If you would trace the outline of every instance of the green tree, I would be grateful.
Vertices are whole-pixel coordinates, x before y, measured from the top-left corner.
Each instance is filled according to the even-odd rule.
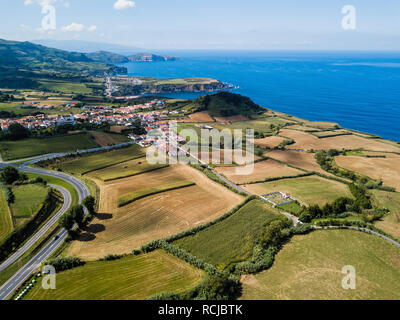
[[[84,210],[82,205],[75,205],[77,206],[73,206],[70,211],[70,214],[75,222],[79,225],[80,228],[83,227],[84,214]]]
[[[62,216],[59,220],[59,226],[69,231],[73,228],[74,224],[74,219],[72,215],[71,215],[69,211],[68,213]]]
[[[1,180],[5,182],[7,184],[11,184],[20,179],[20,174],[18,170],[16,168],[9,166],[10,167],[6,167],[1,173],[0,176]]]
[[[94,213],[95,211],[95,198],[92,196],[87,196],[83,201],[83,205],[88,209],[90,213]]]
[[[14,123],[10,125],[8,129],[8,135],[10,139],[15,140],[23,139],[29,137],[30,133],[28,129],[24,127],[17,123]]]

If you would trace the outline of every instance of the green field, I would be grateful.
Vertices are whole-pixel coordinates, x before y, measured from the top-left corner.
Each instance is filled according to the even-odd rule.
[[[72,200],[72,205],[78,204],[79,197],[77,191],[72,185],[65,181],[54,177],[30,173],[26,173],[29,179],[34,179],[38,177],[42,177],[48,184],[52,184],[60,186],[66,189],[70,192]]]
[[[270,207],[260,200],[253,200],[247,204],[234,214],[228,218],[192,236],[176,241],[174,244],[195,256],[220,268],[226,268],[229,264],[239,262],[246,260],[252,256],[254,246],[261,235],[265,225],[272,220],[279,218],[278,214],[274,213]]]
[[[90,94],[94,91],[93,90],[89,88],[83,83],[72,82],[60,81],[53,80],[51,81],[39,81],[40,84],[46,89],[50,91],[54,91],[66,93],[83,94]]]
[[[178,182],[160,186],[152,188],[147,189],[139,190],[138,191],[126,194],[118,198],[118,207],[122,207],[127,205],[133,202],[146,197],[157,194],[173,190],[180,189],[195,185],[196,184],[190,181],[181,181],[183,182]]]
[[[378,237],[355,231],[347,230],[324,230],[301,236],[296,236],[279,252],[271,269],[254,276],[247,276],[242,279],[243,285],[243,299],[247,300],[304,299],[332,300],[353,299],[400,299],[400,249]],[[341,272],[343,267],[348,265],[356,267],[356,290],[343,290],[342,285],[342,279],[346,276]]]
[[[326,203],[331,202],[340,197],[352,197],[349,189],[347,185],[336,181],[330,180],[316,176],[308,176],[304,177],[291,179],[285,179],[259,184],[255,187],[261,192],[267,193],[279,191],[290,194],[294,198],[307,205],[311,205],[315,204],[322,205]],[[248,189],[253,188],[251,185]]]
[[[168,292],[181,293],[194,287],[202,281],[204,276],[201,271],[162,251],[157,251],[145,255],[131,256],[116,261],[108,262],[89,262],[84,266],[57,274],[57,290],[43,290],[40,284],[35,286],[33,290],[24,298],[27,300],[144,300],[153,295],[168,291]]]
[[[13,224],[8,206],[6,199],[5,199],[3,190],[0,189],[0,241],[6,237],[13,229]]]
[[[299,216],[303,210],[303,209],[298,203],[294,202],[293,203],[280,205],[277,207],[279,208],[293,214],[297,216]]]
[[[44,202],[48,193],[48,188],[38,184],[31,184],[15,187],[13,187],[13,192],[15,196],[15,202],[10,205],[11,212],[16,225],[20,225],[26,219],[33,217],[33,215],[37,213],[41,206]]]
[[[96,178],[105,182],[133,176],[167,167],[167,164],[157,164],[153,165],[148,163],[145,158],[141,158],[125,162],[96,171],[90,173],[88,176]]]
[[[55,169],[60,169],[63,171],[68,172],[74,174],[85,174],[93,171],[102,169],[111,166],[124,162],[145,156],[143,151],[138,145],[134,145],[127,148],[112,151],[93,154],[87,154],[72,160],[63,161],[54,165]]]
[[[373,196],[373,200],[381,207],[389,209],[390,213],[375,223],[377,227],[390,234],[391,234],[398,239],[400,239],[400,193],[395,193],[377,190],[371,190],[370,192]]]
[[[75,152],[78,150],[94,148],[99,146],[94,141],[89,134],[81,133],[83,134],[78,134],[42,139],[31,138],[15,141],[4,141],[0,142],[0,150],[3,160],[7,161],[27,158],[52,153]]]

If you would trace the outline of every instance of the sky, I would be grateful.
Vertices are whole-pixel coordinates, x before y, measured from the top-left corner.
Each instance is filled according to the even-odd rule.
[[[69,40],[80,40],[121,44],[151,49],[177,49],[274,50],[278,49],[291,50],[400,50],[400,0],[394,0],[254,0],[82,0],[0,0],[0,38],[23,41],[46,39]]]

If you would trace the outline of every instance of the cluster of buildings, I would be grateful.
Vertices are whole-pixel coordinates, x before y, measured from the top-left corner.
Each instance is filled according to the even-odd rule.
[[[80,109],[83,111],[79,114],[59,115],[39,114],[34,116],[27,116],[16,119],[0,119],[0,126],[3,131],[7,131],[9,127],[12,123],[17,123],[29,129],[33,129],[37,128],[42,129],[60,126],[61,125],[74,125],[78,122],[86,121],[90,123],[99,125],[105,123],[112,125],[130,127],[133,122],[140,121],[147,131],[160,128],[156,123],[173,115],[179,115],[180,111],[172,111],[161,108],[165,105],[163,101],[154,100],[148,103],[123,107],[101,106],[86,106]],[[160,107],[156,110],[146,112],[146,109],[152,109],[155,107]]]

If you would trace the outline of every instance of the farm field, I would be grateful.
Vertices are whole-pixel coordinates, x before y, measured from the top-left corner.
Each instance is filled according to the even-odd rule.
[[[335,149],[339,150],[343,149],[360,149],[360,148],[368,150],[379,151],[400,152],[400,147],[370,139],[363,138],[355,135],[348,135],[326,138],[321,139],[307,133],[294,130],[284,129],[278,133],[282,136],[289,137],[295,140],[295,144],[286,147],[295,150],[299,149],[306,150],[323,150],[327,151],[331,149]]]
[[[227,165],[236,164],[235,159],[237,162],[241,162],[244,160],[247,162],[252,162],[256,160],[260,159],[260,157],[253,154],[241,152],[243,153],[241,155],[242,159],[238,159],[235,155],[235,150],[229,149],[220,150],[216,150],[208,152],[203,152],[193,153],[196,157],[205,162],[211,164],[216,165],[220,164],[223,165]],[[216,161],[212,161],[215,156]]]
[[[260,147],[263,148],[267,148],[272,149],[279,146],[280,144],[286,140],[285,138],[277,136],[271,136],[261,139],[255,139],[254,142],[255,145]]]
[[[61,92],[65,93],[84,94],[88,94],[92,93],[92,89],[88,88],[84,83],[59,81],[53,80],[51,81],[39,81],[40,84],[48,90]]]
[[[52,153],[75,152],[79,150],[99,147],[94,141],[89,134],[82,134],[78,134],[42,139],[31,138],[15,141],[2,141],[0,144],[0,150],[3,160],[7,161],[32,157],[40,155]]]
[[[195,235],[178,240],[174,244],[195,256],[222,269],[228,267],[231,263],[240,262],[246,260],[252,256],[254,246],[261,235],[265,225],[273,220],[279,218],[279,215],[269,206],[260,200],[253,200],[247,204],[234,214],[228,218],[200,232]]]
[[[372,158],[352,156],[341,156],[335,157],[336,162],[338,166],[345,168],[370,177],[374,179],[382,179],[384,186],[394,187],[400,192],[400,156],[393,155],[386,158]]]
[[[166,164],[158,164],[152,165],[147,162],[146,158],[140,158],[125,162],[89,173],[88,176],[89,177],[95,178],[106,182],[119,179],[128,177],[133,176],[147,172],[167,167],[169,166]]]
[[[236,167],[220,167],[216,168],[217,172],[226,176],[230,180],[238,184],[244,184],[258,181],[262,181],[268,178],[287,176],[295,176],[304,173],[304,172],[290,167],[284,164],[278,162],[271,159],[254,163],[254,170],[252,174],[246,175],[236,175]]]
[[[98,145],[102,147],[105,146],[114,145],[130,141],[130,139],[122,135],[116,134],[107,133],[99,131],[89,131],[89,133],[93,136],[94,140]]]
[[[323,231],[316,231],[310,234],[302,236],[296,236],[277,254],[274,265],[268,270],[256,275],[242,276],[243,290],[242,300],[304,300],[308,299],[327,300],[364,299],[368,300],[377,299],[400,299],[400,250],[396,247],[378,237],[350,230],[328,230]],[[341,271],[343,267],[349,265],[354,266],[356,270],[356,290],[343,290],[342,285],[342,280],[344,276]]]
[[[4,196],[4,194],[2,190],[0,190],[0,243],[13,229],[13,224],[7,202]]]
[[[120,254],[129,253],[134,249],[153,240],[172,235],[213,220],[224,214],[243,201],[243,198],[220,185],[211,181],[207,177],[197,170],[184,165],[178,164],[162,169],[127,178],[106,183],[95,180],[100,187],[100,212],[80,239],[72,243],[68,250],[68,255],[77,256],[87,260],[97,259],[109,254]],[[181,189],[170,191],[144,198],[121,208],[118,208],[118,197],[128,193],[174,183],[179,183],[183,181],[192,181],[197,185]]]
[[[389,209],[390,213],[384,217],[379,221],[375,222],[376,227],[377,227],[399,239],[400,239],[400,193],[395,193],[378,190],[371,190],[370,192],[373,196],[373,200],[381,207]]]
[[[11,213],[15,222],[16,226],[20,225],[24,222],[33,217],[34,214],[37,213],[41,206],[44,202],[48,193],[48,188],[41,185],[33,184],[13,187],[13,192],[15,196],[15,203],[11,204],[10,207]]]
[[[192,182],[188,181],[184,181],[180,182],[170,184],[158,186],[153,188],[139,190],[139,191],[132,192],[125,195],[122,195],[118,200],[118,207],[122,207],[127,205],[135,201],[154,195],[170,191],[184,188],[194,186],[196,185]]]
[[[24,298],[27,300],[144,300],[153,295],[168,291],[169,292],[180,293],[190,289],[201,283],[204,277],[202,271],[197,269],[182,261],[162,251],[156,251],[148,254],[136,256],[129,256],[116,261],[100,262],[89,262],[83,266],[57,274],[57,290],[44,290],[40,285],[36,285],[32,291]]]
[[[294,151],[282,150],[275,150],[265,154],[265,156],[288,163],[294,166],[310,171],[317,172],[328,175],[332,175],[325,171],[320,167],[315,158],[315,154],[313,153],[298,152]]]
[[[189,115],[189,120],[192,122],[213,122],[214,120],[209,114],[207,111],[202,111],[204,112],[199,112]],[[184,119],[183,122],[185,121]]]
[[[123,162],[139,158],[144,156],[144,151],[138,145],[134,145],[129,147],[112,151],[93,154],[86,154],[74,159],[60,162],[52,166],[56,169],[60,169],[66,172],[74,174],[82,174],[97,170],[104,168]]]
[[[291,179],[286,179],[264,183],[254,184],[244,186],[244,189],[254,194],[260,195],[280,191],[289,194],[296,199],[305,204],[310,205],[316,204],[321,205],[331,202],[340,197],[352,197],[352,196],[347,185],[335,181],[322,178],[314,175],[314,176],[303,177]]]

